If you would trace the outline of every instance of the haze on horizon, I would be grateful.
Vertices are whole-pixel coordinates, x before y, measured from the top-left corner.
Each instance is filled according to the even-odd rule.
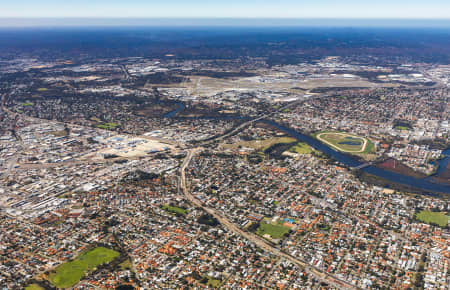
[[[121,18],[116,25],[139,24],[189,24],[189,19],[197,19],[198,25],[208,25],[216,23],[227,25],[227,18],[230,25],[234,23],[228,19],[242,19],[235,24],[244,23],[263,18],[276,19],[280,25],[298,23],[292,19],[303,20],[324,19],[340,21],[346,23],[372,23],[374,19],[387,19],[399,21],[407,26],[416,24],[410,19],[420,19],[424,24],[428,21],[435,24],[447,26],[450,21],[450,0],[431,0],[427,1],[417,0],[381,0],[372,2],[357,0],[312,0],[232,0],[226,1],[194,0],[190,1],[182,0],[168,0],[164,1],[144,0],[76,0],[61,1],[53,0],[19,0],[4,2],[0,11],[0,26],[11,26],[68,25],[114,25],[113,19]],[[64,21],[68,18],[69,22]]]

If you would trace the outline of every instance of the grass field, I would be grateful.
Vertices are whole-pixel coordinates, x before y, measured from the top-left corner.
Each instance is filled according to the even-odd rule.
[[[271,147],[272,146],[278,144],[283,144],[296,142],[296,139],[289,137],[273,137],[275,138],[264,139],[266,140],[261,140],[243,141],[232,144],[224,144],[222,145],[224,149],[232,149],[240,147],[238,146],[254,149],[258,151],[264,151]]]
[[[436,224],[442,227],[445,227],[448,223],[450,219],[450,217],[443,214],[444,213],[427,211],[424,210],[422,211],[416,215],[416,218],[421,221],[427,223],[431,223]]]
[[[294,146],[288,150],[294,153],[301,154],[308,154],[312,153],[312,149],[308,144],[301,142],[299,142]]]
[[[208,277],[208,280],[207,285],[213,288],[219,288],[220,284],[221,286],[221,281],[210,277]]]
[[[290,228],[287,227],[282,225],[278,225],[262,222],[261,222],[256,232],[258,235],[263,236],[266,234],[270,235],[273,238],[277,239],[282,238],[285,234],[289,232]]]
[[[38,88],[37,91],[42,92],[48,91],[48,89],[46,88]]]
[[[87,272],[92,271],[96,267],[102,264],[110,262],[120,255],[119,253],[113,250],[102,247],[98,247],[88,252],[84,253],[79,256],[73,261],[65,263],[58,267],[51,273],[49,277],[49,281],[55,286],[59,288],[66,288],[71,287],[79,282]]]
[[[376,151],[375,144],[369,139],[367,139],[367,144],[365,150],[361,153],[363,154],[367,154],[374,153]]]
[[[32,284],[28,285],[26,288],[25,286],[25,290],[43,290],[45,289],[40,286],[36,284]]]
[[[33,106],[33,103],[31,102],[25,102],[27,103],[23,103],[22,106],[24,107]]]
[[[99,124],[95,126],[98,128],[109,130],[115,129],[115,128],[120,126],[120,124],[114,123],[106,123],[102,124]]]
[[[162,208],[167,211],[171,213],[179,214],[181,215],[185,215],[189,212],[186,209],[174,206],[167,205],[163,205]]]
[[[124,270],[130,270],[132,267],[132,265],[129,259],[126,260],[120,264],[121,269]]]

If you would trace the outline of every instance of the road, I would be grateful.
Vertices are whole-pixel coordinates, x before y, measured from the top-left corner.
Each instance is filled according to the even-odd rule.
[[[269,244],[267,241],[256,235],[249,232],[244,231],[214,209],[204,205],[204,204],[189,192],[186,182],[186,169],[195,154],[203,149],[198,147],[197,148],[189,149],[188,153],[180,169],[180,179],[179,181],[180,189],[188,201],[195,206],[199,207],[215,218],[226,228],[230,231],[252,242],[262,249],[273,254],[274,255],[287,260],[305,269],[305,271],[317,278],[319,281],[324,282],[340,289],[358,289],[357,287],[351,284],[308,264],[307,262],[283,252]]]

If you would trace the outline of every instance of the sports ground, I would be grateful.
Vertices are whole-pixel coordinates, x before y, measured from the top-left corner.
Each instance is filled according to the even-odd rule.
[[[416,218],[421,221],[430,224],[436,224],[442,227],[446,227],[450,220],[450,216],[443,214],[445,213],[426,211],[427,210],[423,210],[417,214]]]
[[[285,234],[289,232],[290,228],[282,225],[283,224],[275,224],[271,223],[261,222],[256,232],[258,235],[263,236],[267,234],[268,235],[275,239],[279,239],[283,237]]]
[[[371,145],[374,145],[366,138],[357,136],[346,133],[340,132],[324,132],[316,135],[317,139],[322,142],[336,150],[347,153],[369,153]]]
[[[99,247],[92,250],[81,255],[74,260],[66,263],[56,268],[54,272],[49,275],[49,279],[51,283],[55,286],[59,288],[68,288],[73,286],[78,283],[87,272],[91,271],[101,264],[108,263],[115,259],[115,258],[119,256],[119,253],[113,250],[102,247]]]

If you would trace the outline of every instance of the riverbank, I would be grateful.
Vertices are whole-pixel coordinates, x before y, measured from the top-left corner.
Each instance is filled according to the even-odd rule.
[[[444,182],[440,182],[436,179],[413,177],[399,173],[390,171],[373,165],[370,165],[358,170],[369,175],[375,176],[379,179],[383,179],[387,181],[387,184],[395,184],[400,185],[406,189],[423,194],[436,193],[450,194],[450,185]],[[298,141],[306,143],[310,146],[347,167],[354,168],[363,165],[364,163],[361,159],[338,151],[310,136],[297,131],[293,129],[269,119],[262,119],[257,121],[269,125],[297,139]],[[194,117],[194,119],[229,119],[244,120],[248,118],[240,116],[214,117],[201,116],[203,117]],[[176,114],[169,113],[165,115],[168,118],[174,117]]]

